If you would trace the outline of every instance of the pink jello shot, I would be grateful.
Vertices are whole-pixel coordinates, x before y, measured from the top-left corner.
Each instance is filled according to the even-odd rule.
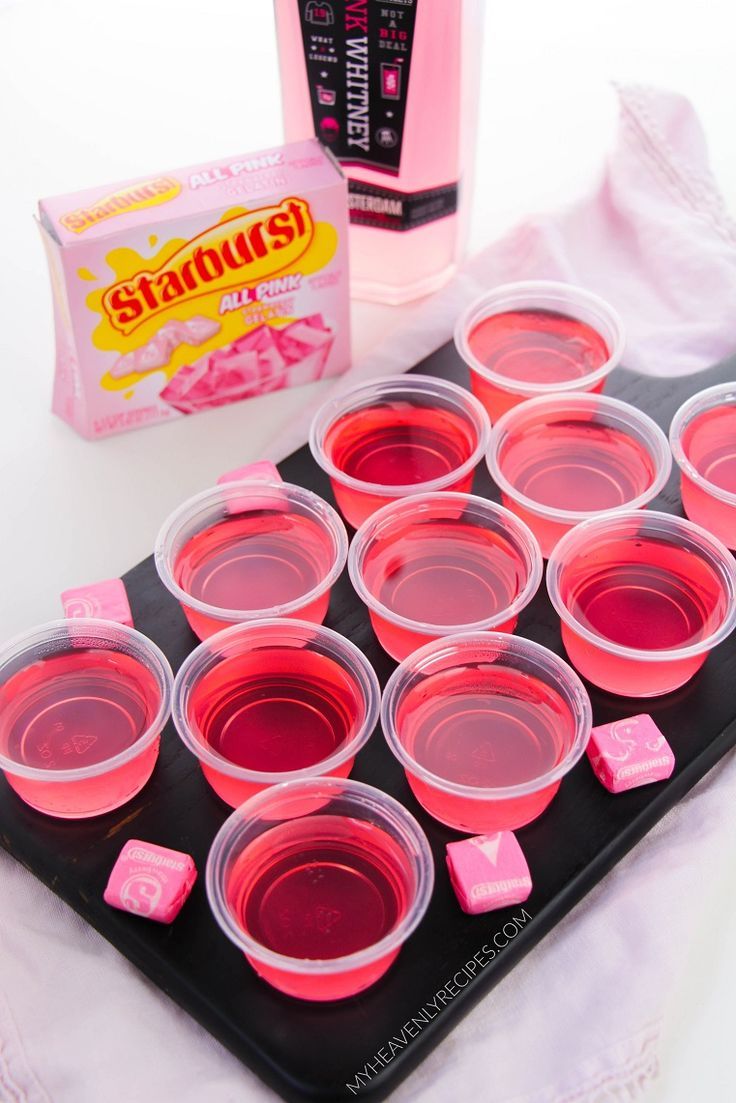
[[[681,472],[681,493],[683,505],[688,517],[714,534],[731,550],[736,550],[736,381],[706,389],[692,397],[679,408],[671,424],[670,439],[673,454]]]
[[[183,742],[196,757],[209,784],[233,808],[264,788],[293,779],[320,775],[349,776],[357,753],[371,735],[378,719],[380,688],[372,666],[354,644],[330,629],[287,617],[231,627],[207,639],[187,657],[176,676],[172,717]]]
[[[356,528],[381,506],[408,495],[438,491],[470,492],[475,470],[487,447],[491,425],[481,404],[463,388],[444,380],[414,374],[372,380],[358,385],[324,405],[315,416],[310,431],[310,447],[315,460],[329,476],[337,504],[345,519]]]
[[[517,636],[493,632],[459,634],[435,641],[416,651],[400,664],[387,683],[382,700],[382,727],[390,748],[405,769],[407,780],[419,803],[440,822],[469,834],[512,830],[536,819],[553,799],[563,778],[582,756],[591,730],[591,704],[583,684],[567,663],[541,645]]]
[[[351,543],[348,566],[355,591],[368,607],[373,627],[382,646],[394,658],[401,661],[420,645],[460,631],[487,630],[514,631],[519,614],[535,595],[542,577],[542,558],[537,542],[527,526],[503,507],[476,496],[456,493],[432,493],[405,498],[377,510],[360,528]]]
[[[376,788],[350,780],[317,778],[284,783],[254,796],[233,813],[216,836],[208,858],[206,874],[207,895],[215,920],[264,981],[290,996],[312,1001],[331,1001],[355,995],[375,983],[393,963],[401,947],[420,922],[428,906],[434,882],[433,858],[427,839],[414,818],[399,803]]]
[[[539,280],[502,285],[477,298],[459,318],[455,332],[456,349],[470,370],[471,389],[494,421],[509,409],[527,398],[573,391],[601,391],[608,375],[620,362],[624,346],[624,332],[621,320],[615,310],[601,298],[583,289],[561,282]]]
[[[707,531],[687,520],[665,513],[643,510],[607,514],[582,522],[559,540],[548,561],[547,586],[550,599],[561,619],[563,642],[571,662],[582,675],[599,687],[626,697],[654,697],[681,687],[701,667],[710,651],[730,634],[736,624],[736,563],[726,547]]]
[[[594,772],[603,785],[612,793],[617,793],[670,778],[675,766],[675,757],[665,737],[648,714],[640,714],[593,728],[587,750],[587,754]]]
[[[158,758],[160,735],[169,715],[173,674],[161,650],[136,630],[110,621],[79,618],[51,622],[9,642],[0,653],[0,765],[9,784],[28,805],[50,816],[71,819],[90,817],[118,808],[136,795],[149,779]]]
[[[527,862],[516,837],[511,831],[502,831],[489,835],[477,836],[448,844],[446,850],[447,865],[453,888],[463,911],[469,914],[479,914],[527,901],[532,889],[532,882]]]
[[[348,542],[344,525],[333,508],[309,490],[276,480],[264,481],[258,477],[220,483],[183,503],[164,523],[156,541],[155,564],[162,582],[179,601],[192,629],[201,640],[230,625],[271,617],[290,616],[321,623],[327,614],[331,588],[345,566]]]
[[[671,454],[666,436],[651,418],[625,402],[595,393],[571,393],[530,399],[508,410],[493,427],[487,458],[489,472],[501,491],[503,503],[528,525],[540,543],[544,558],[548,558],[557,541],[576,524],[601,512],[645,507],[664,487],[671,471]]]

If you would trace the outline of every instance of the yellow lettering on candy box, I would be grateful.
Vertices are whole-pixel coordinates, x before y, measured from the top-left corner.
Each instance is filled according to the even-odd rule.
[[[74,233],[79,234],[102,221],[125,213],[163,204],[175,198],[181,191],[181,185],[175,178],[166,176],[143,181],[131,187],[122,189],[103,197],[86,207],[80,207],[61,216],[60,221],[63,226]]]
[[[347,185],[339,167],[315,139],[255,154],[178,170],[173,173],[39,202],[39,221],[51,271],[57,346],[57,363],[53,410],[90,439],[191,414],[260,394],[336,375],[347,369],[350,356],[347,239]]]

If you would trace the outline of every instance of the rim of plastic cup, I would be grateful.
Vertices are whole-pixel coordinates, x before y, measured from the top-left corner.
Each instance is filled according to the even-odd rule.
[[[520,636],[500,632],[468,633],[446,637],[422,646],[402,661],[389,678],[384,691],[381,709],[381,724],[389,748],[405,768],[432,787],[465,799],[486,800],[511,799],[531,794],[547,787],[564,777],[581,758],[589,739],[592,726],[592,709],[589,696],[579,676],[566,661],[544,646]],[[395,712],[403,691],[403,682],[416,671],[418,665],[466,650],[485,650],[496,656],[500,651],[535,661],[538,667],[553,676],[557,688],[570,707],[576,726],[575,736],[566,754],[556,766],[531,780],[507,786],[475,787],[448,780],[430,771],[416,760],[403,745],[395,724]]]
[[[317,777],[333,770],[352,757],[363,747],[375,730],[380,710],[380,686],[373,667],[357,646],[345,637],[323,625],[291,618],[269,618],[228,627],[202,641],[186,658],[179,669],[174,682],[172,702],[172,716],[176,730],[185,746],[201,761],[236,780],[269,786],[297,779]],[[190,694],[194,684],[208,666],[212,653],[230,644],[260,636],[266,631],[276,644],[276,629],[281,629],[277,638],[299,640],[299,651],[308,648],[310,640],[318,639],[330,653],[331,658],[347,672],[363,694],[366,714],[352,737],[331,754],[308,767],[286,771],[261,771],[239,766],[200,741],[193,732],[187,709]]]
[[[600,649],[618,657],[647,662],[664,662],[684,659],[709,651],[728,636],[736,625],[736,562],[724,544],[701,526],[675,515],[653,510],[614,512],[594,517],[582,522],[562,536],[549,557],[546,576],[549,598],[562,621],[577,634]],[[683,539],[706,560],[719,576],[727,592],[726,614],[720,626],[707,637],[685,647],[662,649],[640,649],[617,644],[580,623],[567,607],[561,597],[560,582],[569,555],[589,546],[590,535],[598,531],[619,527],[624,534],[631,523],[639,527],[647,526],[652,534]]]
[[[311,490],[289,483],[257,481],[246,479],[219,484],[190,497],[168,516],[158,533],[154,549],[154,560],[159,577],[168,590],[184,605],[210,618],[227,622],[245,623],[266,618],[286,616],[305,607],[331,588],[344,569],[348,548],[348,538],[344,524],[334,508]],[[258,497],[267,499],[285,495],[307,509],[329,532],[333,542],[334,558],[331,568],[319,583],[303,595],[290,601],[264,609],[228,609],[205,602],[184,590],[174,578],[172,559],[172,544],[186,523],[207,512],[209,508],[237,498],[245,492],[249,498]],[[204,531],[215,523],[204,524],[196,531]]]
[[[207,897],[216,922],[228,938],[245,953],[261,962],[290,973],[328,975],[351,971],[378,960],[399,947],[414,931],[425,914],[434,886],[434,862],[427,838],[417,821],[398,801],[373,786],[349,779],[319,777],[285,782],[254,795],[231,814],[215,836],[207,860],[205,879]],[[239,836],[250,820],[266,809],[271,802],[282,800],[285,793],[292,793],[297,798],[307,795],[322,798],[346,797],[355,805],[375,814],[379,825],[389,823],[406,844],[416,872],[416,892],[407,912],[397,925],[380,940],[353,953],[329,959],[295,958],[270,949],[245,932],[233,917],[227,905],[224,888],[225,865]]]
[[[609,396],[588,392],[570,392],[564,395],[546,395],[527,400],[513,407],[502,415],[493,427],[486,461],[489,473],[500,489],[526,510],[538,516],[564,523],[573,524],[604,512],[615,512],[641,508],[659,494],[666,484],[672,469],[672,456],[666,435],[653,419],[629,403]],[[604,414],[645,445],[655,465],[656,473],[648,488],[637,496],[619,505],[603,510],[571,510],[545,505],[521,492],[505,475],[499,463],[499,454],[506,441],[521,424],[532,419],[536,412],[538,424],[544,424],[544,411],[555,409],[559,403],[564,403],[565,411],[587,411]]]
[[[712,482],[702,475],[692,463],[684,450],[682,439],[685,429],[698,416],[721,405],[733,405],[736,409],[736,382],[730,382],[705,389],[697,393],[680,406],[675,414],[670,427],[669,440],[674,458],[681,471],[711,496],[725,503],[736,506],[736,492],[729,491]]]
[[[457,351],[470,369],[502,390],[524,396],[544,395],[590,388],[603,379],[620,363],[625,348],[625,332],[621,317],[611,304],[601,297],[583,288],[560,281],[544,280],[529,280],[500,285],[472,301],[460,316],[455,326],[454,339]],[[609,352],[607,361],[595,370],[573,380],[539,383],[518,381],[489,369],[472,352],[469,342],[469,335],[478,323],[496,314],[518,309],[545,309],[568,315],[592,326],[606,342]]]
[[[169,662],[159,647],[147,637],[135,629],[116,622],[97,618],[81,617],[53,620],[12,638],[0,650],[0,676],[10,663],[17,663],[17,672],[25,668],[22,664],[23,654],[45,644],[49,647],[46,655],[33,658],[31,662],[38,662],[39,658],[62,654],[79,646],[79,639],[89,639],[93,645],[96,640],[115,645],[122,640],[128,642],[129,648],[110,646],[109,651],[124,651],[131,654],[158,679],[161,697],[157,713],[147,728],[133,744],[119,753],[92,765],[70,769],[48,770],[19,763],[0,752],[0,768],[13,775],[30,780],[57,783],[80,781],[113,771],[140,755],[161,732],[169,716],[174,677]]]
[[[543,573],[543,558],[538,542],[529,527],[507,508],[476,495],[453,492],[437,492],[405,497],[382,507],[370,516],[358,529],[351,544],[348,557],[348,572],[354,588],[365,605],[392,623],[420,633],[445,636],[465,631],[487,630],[516,616],[532,600],[540,585]],[[513,533],[525,556],[527,568],[527,578],[524,585],[511,603],[495,615],[476,622],[467,622],[456,625],[443,625],[413,620],[394,612],[371,593],[364,582],[362,566],[362,557],[370,543],[381,534],[381,527],[389,528],[396,517],[404,514],[408,517],[415,513],[419,516],[431,504],[439,500],[448,504],[456,503],[466,508],[470,505],[485,515],[501,520]]]
[[[315,414],[310,427],[309,446],[314,459],[323,470],[340,484],[361,492],[391,498],[401,497],[441,489],[471,473],[480,461],[487,448],[490,435],[490,419],[484,407],[471,393],[459,385],[446,380],[418,374],[379,377],[360,383],[325,403]],[[469,458],[450,472],[437,478],[419,483],[403,484],[387,484],[367,482],[346,474],[332,460],[325,451],[323,442],[329,427],[341,416],[359,409],[368,408],[383,396],[390,396],[398,392],[415,392],[448,400],[472,421],[477,435],[477,444]]]

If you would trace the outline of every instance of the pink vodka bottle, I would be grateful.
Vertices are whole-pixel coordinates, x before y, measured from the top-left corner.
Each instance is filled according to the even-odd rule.
[[[402,303],[434,291],[452,276],[464,246],[470,205],[482,34],[483,0],[275,0],[286,136],[288,142],[316,134],[342,164],[350,186],[352,292],[356,297],[391,303]]]

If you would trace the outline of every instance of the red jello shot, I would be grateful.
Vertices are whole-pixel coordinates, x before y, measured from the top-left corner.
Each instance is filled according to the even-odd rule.
[[[206,888],[210,906],[218,924],[264,981],[288,995],[310,1001],[332,1001],[356,995],[375,983],[388,969],[426,912],[434,882],[434,863],[427,839],[414,818],[395,800],[371,786],[349,780],[316,778],[278,785],[251,798],[229,817],[215,838],[207,861]]]
[[[490,430],[489,420],[481,404],[463,388],[446,381],[416,374],[372,380],[359,385],[326,403],[317,413],[310,429],[310,448],[317,463],[329,475],[335,499],[345,519],[355,528],[379,508],[400,497],[440,490],[470,492],[474,472],[487,447]]]
[[[0,765],[10,786],[31,807],[50,816],[68,819],[92,817],[116,809],[138,794],[152,774],[158,756],[160,735],[169,715],[173,677],[170,666],[158,647],[136,630],[111,621],[83,617],[51,622],[11,641],[0,651]]]
[[[736,550],[736,381],[706,389],[695,395],[680,407],[671,423],[670,440],[673,453],[681,473],[681,496],[686,515],[719,538],[730,550]]]
[[[320,775],[349,776],[356,754],[372,734],[378,719],[380,688],[372,667],[355,645],[332,630],[306,622],[285,618],[260,621],[223,630],[198,646],[181,665],[174,686],[173,719],[182,741],[198,759],[207,781],[222,799],[234,808],[263,788],[292,779]]]
[[[442,823],[471,835],[513,830],[536,819],[550,804],[563,778],[583,755],[591,730],[591,704],[583,684],[566,662],[541,645],[516,636],[493,632],[457,634],[424,646],[402,661],[385,687],[381,713],[383,731],[391,750],[404,767],[410,788],[425,810]]]
[[[458,353],[469,367],[471,388],[494,421],[509,409],[528,398],[573,391],[601,391],[608,375],[621,360],[624,346],[623,324],[615,310],[602,298],[578,287],[556,281],[528,281],[499,286],[475,300],[459,318],[455,332],[455,342]]]
[[[373,627],[383,648],[395,659],[402,660],[419,647],[435,639],[462,631],[485,630],[514,631],[520,611],[531,601],[541,582],[543,567],[539,546],[527,526],[503,507],[476,496],[456,493],[436,493],[412,496],[383,507],[364,522],[351,543],[348,566],[354,588],[368,608]]]
[[[672,515],[651,510],[609,514],[580,523],[557,543],[548,562],[547,585],[550,598],[562,621],[562,638],[570,661],[587,680],[604,689],[626,697],[655,697],[683,686],[703,664],[709,652],[730,634],[736,624],[736,563],[724,545],[700,526]]]
[[[665,486],[671,470],[671,454],[666,436],[652,419],[626,402],[590,392],[530,399],[507,411],[493,427],[487,458],[489,472],[501,491],[503,503],[527,524],[538,540],[544,557],[548,558],[557,541],[577,523],[605,511],[645,507]]]
[[[162,582],[179,601],[191,628],[201,640],[230,625],[271,617],[295,617],[321,624],[327,613],[331,588],[345,566],[348,542],[345,527],[334,509],[311,491],[285,482],[248,480],[224,482],[189,499],[167,519],[159,533],[155,549],[155,563]]]

